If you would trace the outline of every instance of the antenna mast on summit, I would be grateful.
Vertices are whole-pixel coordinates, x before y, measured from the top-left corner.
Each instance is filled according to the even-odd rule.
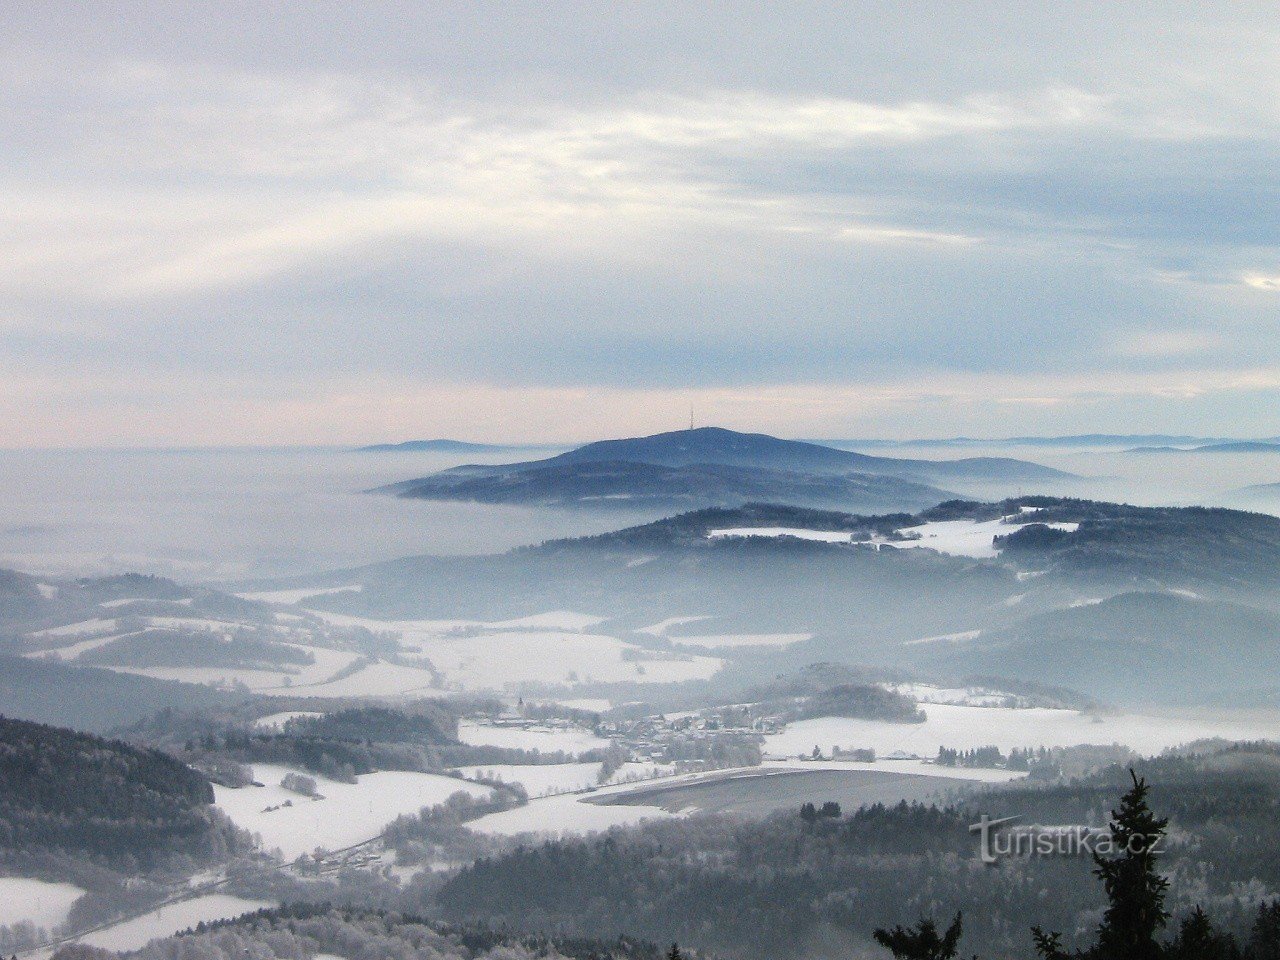
[[[691,403],[690,414],[689,430],[692,431],[694,430],[694,408]]]

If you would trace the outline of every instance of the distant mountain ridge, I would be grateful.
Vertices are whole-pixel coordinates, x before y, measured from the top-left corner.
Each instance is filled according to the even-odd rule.
[[[353,452],[427,452],[450,453],[492,453],[519,450],[542,449],[554,449],[535,446],[499,445],[477,443],[447,439],[431,439],[427,440],[412,440],[395,443],[376,444],[359,447]]]
[[[1072,475],[1023,460],[982,457],[940,461],[879,457],[810,443],[707,427],[637,438],[599,441],[541,460],[495,465],[470,464],[385,487],[380,491],[411,498],[562,505],[599,505],[602,500],[631,501],[636,504],[719,505],[761,500],[870,511],[915,510],[950,497],[942,486],[954,482],[1035,482],[1071,480]]]
[[[496,474],[467,467],[430,478],[392,485],[387,491],[411,498],[452,499],[483,503],[681,509],[703,506],[731,506],[755,500],[794,502],[832,508],[857,504],[859,509],[871,511],[922,509],[953,496],[940,488],[899,478],[866,474],[820,474],[745,467],[713,463],[673,466],[625,461],[564,462]]]

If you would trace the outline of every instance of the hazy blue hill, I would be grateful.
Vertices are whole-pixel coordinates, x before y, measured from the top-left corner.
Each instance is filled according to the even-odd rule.
[[[734,505],[753,500],[773,500],[828,507],[854,508],[865,511],[918,510],[946,499],[952,494],[922,483],[884,475],[809,473],[711,463],[675,466],[622,460],[563,461],[556,459],[515,471],[488,472],[471,469],[456,470],[393,486],[392,491],[407,498],[451,499],[491,503],[640,508],[687,509],[710,505]]]
[[[739,503],[754,499],[870,511],[920,508],[947,496],[937,487],[949,483],[1061,481],[1072,475],[1017,459],[980,457],[946,461],[916,460],[880,457],[804,442],[709,427],[644,437],[596,442],[543,460],[494,465],[469,464],[384,487],[380,491],[407,497],[503,503],[594,505],[609,499],[678,508]]]
[[[1203,600],[1168,593],[1138,592],[1113,596],[1100,602],[1036,615],[1017,625],[988,633],[960,648],[932,652],[926,659],[931,665],[959,673],[990,673],[1072,688],[1113,703],[1204,702],[1225,691],[1258,688],[1263,677],[1280,677],[1280,615],[1233,603]]]
[[[873,456],[802,441],[782,439],[763,434],[745,433],[714,427],[670,432],[647,437],[602,441],[586,445],[542,462],[546,465],[608,461],[627,461],[673,466],[716,464],[807,473],[856,473],[909,477],[1028,480],[1064,479],[1071,475],[1051,468],[1009,458],[968,458],[950,461],[918,460]],[[506,470],[527,468],[531,464],[514,464],[500,468]]]
[[[1269,441],[1223,441],[1225,442],[1203,443],[1192,447],[1167,445],[1153,446],[1140,446],[1127,451],[1131,453],[1168,453],[1173,454],[1224,453],[1280,453],[1280,443]]]
[[[474,443],[449,439],[430,439],[428,440],[413,440],[395,443],[374,444],[357,448],[355,452],[426,452],[449,453],[478,453],[501,452],[518,449],[530,449],[510,446]]]
[[[240,701],[244,696],[219,692],[209,687],[165,681],[107,670],[71,666],[14,656],[0,656],[0,715],[45,723],[52,723],[97,733],[106,733],[144,718],[166,708],[196,709],[204,706],[223,705]]]

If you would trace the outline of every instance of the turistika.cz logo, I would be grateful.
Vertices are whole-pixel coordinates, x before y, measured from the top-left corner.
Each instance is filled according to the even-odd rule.
[[[969,831],[978,835],[980,858],[985,864],[997,864],[1001,859],[1041,857],[1115,856],[1124,853],[1143,853],[1159,856],[1162,837],[1154,839],[1135,834],[1123,843],[1109,829],[1079,825],[1018,825],[1019,816],[992,818],[983,813],[978,823],[969,825]]]

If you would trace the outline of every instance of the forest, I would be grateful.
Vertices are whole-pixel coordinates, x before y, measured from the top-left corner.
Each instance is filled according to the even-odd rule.
[[[506,925],[519,929],[624,930],[662,942],[673,940],[736,956],[760,959],[812,949],[830,953],[834,943],[865,950],[872,927],[888,927],[907,918],[964,914],[966,947],[994,956],[1027,955],[1029,917],[1070,939],[1088,936],[1104,906],[1102,891],[1081,881],[1089,866],[1073,858],[1033,858],[987,867],[978,861],[976,839],[967,829],[983,814],[1022,817],[1023,822],[1106,825],[1110,810],[1125,788],[1127,771],[1118,766],[1068,784],[1048,787],[1027,786],[979,795],[960,806],[871,806],[840,817],[802,818],[797,810],[752,823],[714,817],[655,823],[594,838],[551,841],[480,860],[443,884],[437,899],[446,918]],[[1267,891],[1280,884],[1280,840],[1273,828],[1280,816],[1280,764],[1272,747],[1223,749],[1204,756],[1171,756],[1135,764],[1152,785],[1152,805],[1169,816],[1172,824],[1167,859],[1170,911],[1180,918],[1202,905],[1226,931],[1245,936]]]
[[[128,857],[143,862],[163,852],[207,853],[213,847],[215,827],[206,807],[214,800],[209,782],[183,764],[162,753],[88,735],[28,722],[0,718],[0,849],[15,850],[30,848],[82,853],[106,859]]]

